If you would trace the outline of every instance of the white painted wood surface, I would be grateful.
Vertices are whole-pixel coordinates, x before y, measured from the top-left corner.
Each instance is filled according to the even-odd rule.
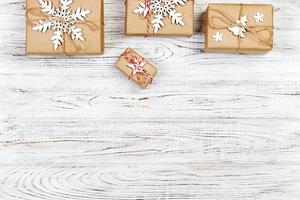
[[[24,52],[25,42],[25,28],[23,8],[24,0],[0,0],[0,191],[0,200],[82,200],[177,199],[231,200],[235,199],[300,200],[300,36],[300,0],[267,0],[263,2],[274,4],[276,25],[275,39],[276,45],[273,51],[265,55],[204,54],[201,50],[204,40],[203,34],[199,33],[201,17],[208,1],[197,1],[195,8],[195,25],[197,32],[192,38],[162,38],[124,37],[123,32],[124,8],[121,0],[106,0],[105,6],[106,26],[106,48],[104,56],[62,58],[56,57],[26,56]],[[133,47],[159,67],[159,74],[150,88],[142,90],[128,80],[113,65],[125,47]],[[208,2],[241,2],[237,0],[212,0]]]

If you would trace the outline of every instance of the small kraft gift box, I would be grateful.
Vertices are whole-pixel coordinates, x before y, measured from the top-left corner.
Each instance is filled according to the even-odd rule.
[[[193,35],[193,29],[194,7],[194,0],[125,0],[126,11],[125,24],[125,35],[166,35],[185,36],[189,36]]]
[[[127,48],[122,55],[121,55],[116,64],[117,68],[124,73],[127,77],[133,81],[142,88],[146,88],[149,84],[151,84],[154,77],[156,76],[157,72],[157,68],[155,67],[151,64],[144,58],[137,53],[132,49],[131,48]]]
[[[209,4],[206,12],[204,29],[205,35],[205,52],[214,52],[237,53],[265,53],[269,51],[273,48],[273,6],[269,4]]]
[[[26,54],[58,55],[81,55],[102,54],[104,49],[104,13],[103,0],[26,0],[25,14],[26,18]]]

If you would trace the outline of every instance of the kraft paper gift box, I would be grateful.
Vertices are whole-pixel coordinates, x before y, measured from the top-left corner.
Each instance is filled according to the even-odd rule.
[[[206,12],[204,29],[205,35],[205,52],[216,52],[239,53],[265,53],[269,51],[273,48],[273,6],[269,4],[209,4]]]
[[[157,68],[155,67],[144,58],[132,49],[128,47],[120,57],[117,62],[116,65],[119,70],[124,73],[127,77],[133,81],[142,88],[146,88],[149,84],[151,84],[154,77],[156,76],[157,72]]]
[[[125,12],[125,35],[168,35],[185,36],[189,36],[193,35],[194,4],[194,0],[175,0],[177,1],[169,0],[125,0],[126,11]]]
[[[87,55],[94,54],[102,54],[104,50],[104,13],[103,0],[26,0],[25,17],[26,15],[26,50],[27,54],[59,55],[78,55],[83,54]]]

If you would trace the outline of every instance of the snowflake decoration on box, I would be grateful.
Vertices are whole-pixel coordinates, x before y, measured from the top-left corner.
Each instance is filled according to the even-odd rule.
[[[264,14],[258,11],[256,14],[256,15],[253,16],[255,20],[256,23],[259,23],[264,21]]]
[[[219,32],[215,32],[217,33],[214,33],[213,37],[214,41],[214,42],[218,43],[216,42],[222,42],[223,40],[223,34]]]
[[[140,3],[139,5],[133,12],[140,15],[144,18],[150,17],[151,12],[154,16],[154,18],[151,22],[154,32],[155,33],[156,33],[165,25],[164,22],[164,18],[167,17],[171,18],[172,25],[173,24],[184,26],[184,22],[183,20],[182,13],[180,13],[176,11],[176,7],[180,5],[183,6],[187,3],[188,0],[145,0],[145,3]]]
[[[132,62],[133,63],[127,64],[128,67],[132,69],[132,76],[136,75],[136,74],[144,72],[144,69],[143,68],[146,63],[145,61],[140,61],[136,58],[134,58],[133,57]]]
[[[80,21],[84,21],[85,19],[91,11],[89,10],[82,9],[79,7],[74,11],[69,11],[70,6],[73,2],[73,0],[60,0],[60,6],[56,8],[52,5],[54,4],[50,1],[42,0],[38,0],[40,4],[41,10],[48,18],[45,20],[39,20],[39,23],[34,26],[32,30],[46,33],[50,29],[54,30],[51,40],[54,46],[54,49],[57,50],[59,46],[63,45],[64,39],[64,34],[68,34],[72,40],[76,40],[85,41],[83,36],[82,29],[78,28],[75,24]]]

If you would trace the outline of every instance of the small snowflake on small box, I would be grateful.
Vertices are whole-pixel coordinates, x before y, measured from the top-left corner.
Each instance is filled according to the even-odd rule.
[[[217,42],[222,42],[223,40],[223,34],[219,32],[216,32],[213,36],[214,41]]]
[[[146,63],[145,61],[140,61],[136,58],[134,58],[133,57],[132,62],[133,63],[127,64],[128,67],[132,69],[132,76],[136,75],[136,74],[144,72],[144,69],[143,68]]]
[[[39,20],[39,23],[34,26],[32,30],[46,33],[50,29],[54,30],[51,40],[54,46],[54,49],[57,50],[59,46],[63,45],[64,39],[64,34],[68,34],[72,40],[76,40],[85,41],[83,35],[82,30],[76,26],[76,23],[80,21],[84,21],[85,19],[91,11],[89,10],[82,9],[79,7],[74,11],[69,11],[70,6],[73,2],[73,0],[60,0],[60,6],[56,8],[52,5],[54,4],[50,1],[42,0],[38,0],[40,4],[41,10],[47,16],[47,20]]]
[[[255,20],[256,23],[259,23],[264,21],[264,14],[258,11],[256,14],[256,15],[253,16]]]
[[[140,15],[144,18],[150,17],[151,12],[154,16],[154,18],[151,22],[154,32],[155,33],[156,33],[165,25],[163,20],[167,17],[171,18],[171,20],[172,24],[184,26],[184,22],[183,20],[182,13],[177,12],[176,7],[180,5],[183,6],[187,3],[188,0],[145,0],[145,3],[140,3],[139,5],[133,12]]]

